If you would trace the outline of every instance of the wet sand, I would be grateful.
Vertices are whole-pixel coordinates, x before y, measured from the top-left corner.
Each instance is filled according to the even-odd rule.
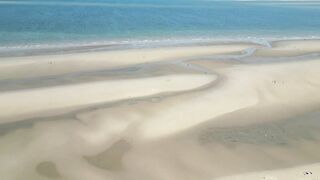
[[[319,163],[320,133],[320,58],[317,40],[274,41],[272,48],[250,43],[240,43],[215,45],[122,50],[54,55],[45,55],[21,57],[4,57],[0,59],[0,179],[13,180],[25,179],[94,180],[114,179],[119,180],[134,180],[147,179],[154,180],[261,179],[313,179],[320,178]]]

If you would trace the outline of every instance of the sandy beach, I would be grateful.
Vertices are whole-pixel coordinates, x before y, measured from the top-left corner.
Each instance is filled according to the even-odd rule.
[[[297,180],[315,180],[320,179],[320,60],[320,40],[289,40],[271,42],[272,47],[264,46],[260,44],[235,42],[166,47],[83,52],[75,53],[39,55],[0,58],[0,179],[7,180],[29,179],[34,180],[104,180],[108,179],[121,180]]]

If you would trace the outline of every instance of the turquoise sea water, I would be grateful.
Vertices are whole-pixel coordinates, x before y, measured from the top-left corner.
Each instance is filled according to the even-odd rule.
[[[0,48],[15,48],[36,47],[60,45],[94,44],[135,43],[161,42],[166,43],[177,41],[192,41],[228,39],[242,39],[279,38],[320,37],[320,6],[318,2],[308,2],[300,3],[272,1],[265,2],[247,2],[196,0],[55,0],[51,1],[41,0],[13,0],[4,1],[0,0]]]

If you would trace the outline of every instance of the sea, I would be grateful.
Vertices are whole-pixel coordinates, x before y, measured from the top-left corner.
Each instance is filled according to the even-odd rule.
[[[228,0],[224,1],[210,0],[0,0],[0,54],[30,49],[44,49],[88,47],[137,47],[182,44],[218,41],[252,41],[264,43],[272,40],[283,39],[320,38],[320,1],[284,1],[244,0],[236,1]]]

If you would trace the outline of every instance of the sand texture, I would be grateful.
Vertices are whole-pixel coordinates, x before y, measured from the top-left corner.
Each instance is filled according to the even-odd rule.
[[[107,180],[231,180],[316,180],[320,178],[320,41],[316,40],[273,41],[271,48],[251,43],[232,43],[106,51],[12,57],[0,57],[0,179],[7,180]]]

